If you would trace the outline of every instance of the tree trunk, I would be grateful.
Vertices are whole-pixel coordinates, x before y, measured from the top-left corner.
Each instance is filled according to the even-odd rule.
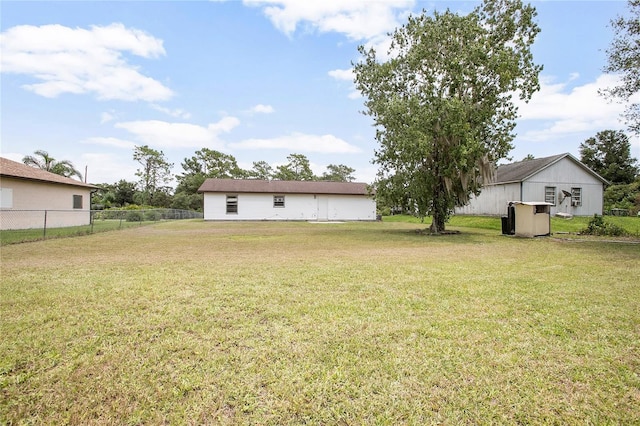
[[[443,178],[439,176],[437,185],[435,185],[432,202],[433,207],[432,216],[432,222],[430,228],[430,232],[434,234],[438,234],[445,231],[445,224],[447,217],[447,196],[445,183]]]

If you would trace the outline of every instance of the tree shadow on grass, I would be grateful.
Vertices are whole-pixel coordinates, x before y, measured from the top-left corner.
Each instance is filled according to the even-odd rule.
[[[453,229],[437,234],[432,233],[428,227],[424,228],[387,229],[379,231],[381,238],[385,235],[418,242],[423,241],[426,243],[444,243],[477,244],[481,244],[485,243],[494,236],[485,232],[476,232],[473,230],[463,230]],[[495,237],[500,236],[496,234]]]

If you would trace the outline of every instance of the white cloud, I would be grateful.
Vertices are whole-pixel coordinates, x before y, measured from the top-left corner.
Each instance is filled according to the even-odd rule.
[[[594,81],[568,89],[568,82],[555,83],[552,78],[542,78],[540,92],[536,93],[528,104],[518,101],[520,122],[535,121],[543,121],[542,125],[536,130],[531,130],[519,135],[519,139],[533,141],[551,140],[583,132],[590,132],[594,134],[604,129],[624,129],[624,125],[620,120],[620,116],[626,107],[622,104],[610,102],[597,93],[599,89],[613,86],[618,81],[618,77],[604,74],[600,76]],[[576,77],[572,74],[568,81],[574,81]]]
[[[269,149],[285,149],[304,152],[329,153],[357,153],[362,151],[358,147],[354,146],[335,136],[329,134],[325,135],[312,135],[295,132],[289,135],[274,138],[264,139],[250,139],[237,143],[230,144],[229,147],[237,149],[254,149],[258,150]]]
[[[368,166],[357,169],[354,173],[355,181],[360,182],[373,183],[376,179],[378,171],[377,166]]]
[[[23,25],[10,28],[0,35],[0,45],[2,50],[1,63],[2,72],[28,75],[41,82],[23,85],[24,88],[42,96],[52,98],[64,93],[91,94],[102,100],[116,99],[130,101],[142,100],[149,101],[167,100],[173,95],[172,91],[161,83],[140,73],[136,66],[129,64],[123,53],[150,59],[166,55],[162,41],[140,30],[128,28],[118,22],[107,26],[92,26],[88,29],[67,27],[60,25],[45,25],[41,26]]]
[[[275,110],[271,105],[267,105],[260,104],[253,106],[250,110],[250,112],[255,113],[270,114],[275,112]]]
[[[358,0],[334,0],[312,1],[288,0],[244,0],[244,4],[252,6],[260,7],[276,28],[288,35],[292,35],[300,25],[305,25],[309,28],[321,32],[335,32],[345,34],[349,39],[356,40],[370,39],[379,35],[387,33],[399,25],[398,18],[415,4],[415,0],[390,0],[380,1]]]
[[[191,115],[190,113],[182,109],[174,109],[174,110],[155,104],[150,104],[151,107],[156,110],[163,113],[176,118],[188,119],[192,116]]]
[[[135,143],[130,141],[111,137],[90,137],[81,142],[87,144],[109,146],[118,148],[129,149],[133,149],[136,145]]]
[[[146,145],[173,148],[199,148],[208,147],[214,149],[219,149],[223,146],[223,142],[219,138],[220,133],[227,133],[239,125],[240,121],[234,117],[225,117],[218,122],[209,124],[207,127],[186,123],[174,123],[156,120],[123,122],[116,123],[114,127],[124,129],[133,134],[136,140]]]
[[[101,115],[100,124],[104,124],[111,121],[115,119],[115,117],[113,113],[109,112],[103,112]]]
[[[136,167],[136,163],[131,160],[131,156],[125,161],[120,157],[112,154],[98,153],[85,153],[81,155],[79,162],[74,160],[74,164],[79,164],[86,167],[87,181],[94,184],[105,183],[114,183],[120,180],[125,180],[130,182],[135,180]],[[83,166],[82,173],[85,171]]]
[[[355,77],[353,69],[335,69],[337,70],[332,70],[328,72],[329,76],[339,81],[347,81],[352,83],[350,87],[351,92],[347,95],[349,99],[358,99],[362,97],[361,93],[355,89],[355,84],[353,84],[354,78]]]
[[[340,69],[332,70],[328,72],[328,75],[337,80],[344,81],[351,81],[351,83],[354,79],[354,74],[353,69],[349,68],[351,69]]]

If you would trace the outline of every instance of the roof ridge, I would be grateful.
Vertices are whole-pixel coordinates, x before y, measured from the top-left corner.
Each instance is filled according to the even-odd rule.
[[[4,157],[0,157],[0,176],[11,177],[15,178],[40,181],[85,187],[98,188],[97,186],[47,171],[18,162],[14,161]]]

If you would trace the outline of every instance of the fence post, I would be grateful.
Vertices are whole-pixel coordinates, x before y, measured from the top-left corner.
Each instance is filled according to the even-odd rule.
[[[44,210],[44,218],[43,235],[43,240],[47,239],[46,238],[47,219],[47,210]]]

